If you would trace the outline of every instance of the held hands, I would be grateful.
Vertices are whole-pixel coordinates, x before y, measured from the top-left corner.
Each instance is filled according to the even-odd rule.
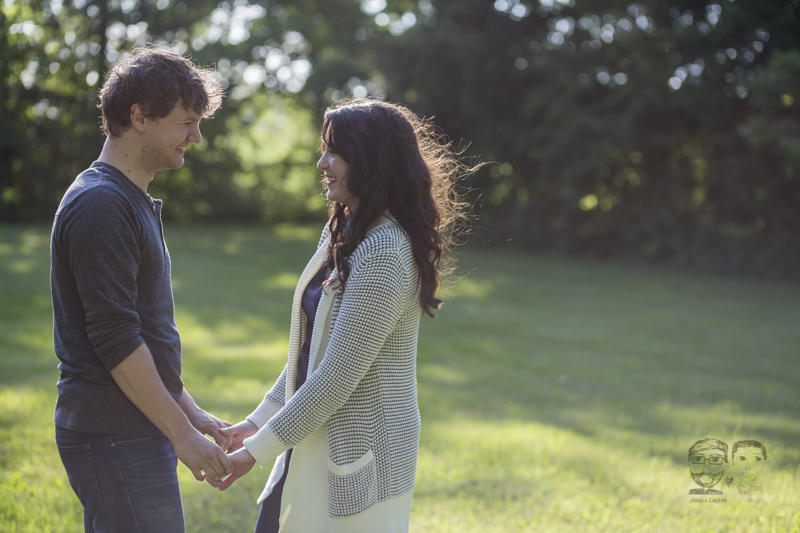
[[[231,423],[220,419],[203,410],[195,406],[186,413],[191,425],[202,434],[211,436],[219,447],[224,451],[228,451],[234,439],[223,433],[223,429],[231,426]]]
[[[247,419],[232,426],[228,424],[229,427],[222,428],[219,431],[224,437],[230,439],[230,444],[226,450],[228,453],[232,453],[243,447],[243,440],[257,433],[259,428],[252,422]]]
[[[223,434],[221,430],[232,425],[229,422],[222,420],[199,408],[185,389],[179,404],[191,425],[184,432],[183,438],[179,438],[173,445],[177,456],[192,472],[198,481],[206,480],[219,482],[232,472],[232,463],[225,453],[231,445],[233,438]],[[214,444],[202,435],[210,435],[214,440]]]
[[[207,477],[207,481],[213,486],[218,488],[223,491],[230,487],[236,480],[249,472],[255,464],[255,460],[246,448],[242,447],[228,456],[233,466],[233,470],[231,474],[224,479],[219,481]]]
[[[229,476],[222,480],[217,480],[207,477],[207,481],[213,486],[226,491],[238,478],[243,476],[249,472],[255,464],[255,460],[243,445],[243,440],[253,435],[258,431],[258,427],[247,419],[230,427],[223,428],[219,430],[225,437],[231,439],[231,443],[228,449],[230,453],[228,456],[232,464],[233,471]]]
[[[189,426],[181,437],[172,441],[174,450],[177,456],[192,472],[198,481],[206,480],[220,482],[233,471],[233,466],[229,458],[220,447],[203,436],[199,431]]]

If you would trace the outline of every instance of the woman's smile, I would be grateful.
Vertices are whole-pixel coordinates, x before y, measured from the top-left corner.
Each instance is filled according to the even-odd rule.
[[[345,179],[351,166],[339,155],[330,150],[328,146],[323,146],[323,152],[317,164],[317,168],[323,171],[324,175],[324,184],[328,190],[326,195],[327,201],[337,202],[348,206],[353,211],[357,204],[357,199],[352,196],[347,189],[345,181],[340,189],[336,184],[341,180]]]

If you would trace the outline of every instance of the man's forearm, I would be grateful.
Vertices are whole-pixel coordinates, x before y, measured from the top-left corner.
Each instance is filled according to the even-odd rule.
[[[156,427],[164,433],[173,444],[189,431],[195,431],[182,408],[173,400],[159,376],[151,354],[146,344],[141,344],[135,351],[111,371],[112,376],[123,392]]]
[[[178,404],[180,408],[185,414],[189,419],[192,423],[192,418],[197,415],[198,412],[204,412],[197,404],[192,396],[188,392],[184,386]]]
[[[195,401],[184,387],[180,398],[178,404],[182,411],[188,416],[190,412],[198,408]]]
[[[232,438],[220,432],[220,429],[231,425],[230,423],[219,419],[199,407],[193,398],[184,387],[181,397],[178,403],[180,409],[184,412],[192,426],[201,433],[211,436],[214,440],[223,450],[227,451],[232,442]]]
[[[193,473],[196,479],[204,480],[203,470],[213,480],[219,481],[232,471],[232,464],[221,448],[207,439],[196,429],[196,423],[192,423],[182,408],[175,402],[166,389],[157,371],[147,344],[143,344],[111,371],[113,377],[124,393],[158,429],[162,431],[171,442],[177,456]],[[191,397],[187,395],[186,401],[190,401]]]

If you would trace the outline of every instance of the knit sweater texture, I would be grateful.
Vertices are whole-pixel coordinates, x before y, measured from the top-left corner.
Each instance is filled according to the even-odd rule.
[[[414,485],[420,426],[416,390],[416,358],[418,331],[421,315],[418,273],[407,235],[396,222],[385,216],[372,229],[348,259],[350,273],[344,291],[334,283],[321,297],[312,337],[308,380],[299,390],[295,390],[298,354],[305,338],[305,322],[301,309],[301,299],[306,286],[327,259],[327,229],[323,234],[316,253],[301,276],[294,297],[288,364],[258,408],[247,418],[261,429],[245,441],[245,446],[261,466],[276,462],[275,469],[283,469],[282,452],[301,444],[306,438],[316,439],[321,430],[327,434],[327,479],[327,500],[328,530],[353,531],[363,529],[376,532],[407,530],[410,500]],[[294,480],[298,487],[321,478],[309,475],[307,480]],[[296,459],[293,455],[289,475],[291,479]]]

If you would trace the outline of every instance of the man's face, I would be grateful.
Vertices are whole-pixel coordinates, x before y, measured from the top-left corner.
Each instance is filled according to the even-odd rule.
[[[765,464],[765,460],[764,455],[761,449],[757,447],[743,447],[737,449],[732,458],[734,471],[741,480],[748,484],[760,476],[763,471]]]
[[[722,477],[724,472],[724,456],[722,450],[716,449],[708,449],[695,452],[689,460],[690,473],[694,481],[703,488],[707,489],[718,483]]]
[[[202,139],[199,128],[199,123],[202,117],[193,111],[184,109],[180,100],[168,115],[159,119],[149,119],[142,157],[147,167],[151,170],[156,171],[164,169],[179,169],[184,163],[184,157],[187,146],[191,143],[199,144]]]

